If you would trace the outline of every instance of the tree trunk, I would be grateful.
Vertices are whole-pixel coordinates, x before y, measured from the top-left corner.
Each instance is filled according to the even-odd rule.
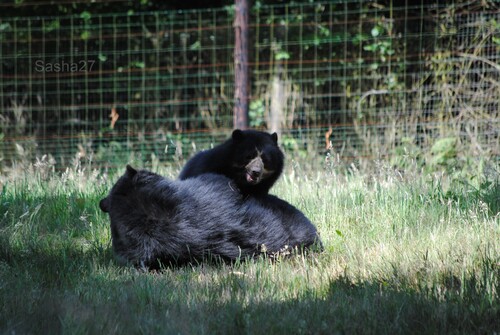
[[[248,116],[248,98],[249,94],[248,61],[248,22],[249,18],[248,5],[248,0],[235,0],[235,22],[234,20],[235,38],[234,60],[235,70],[235,87],[234,124],[233,122],[234,128],[244,129],[248,128],[249,123]]]

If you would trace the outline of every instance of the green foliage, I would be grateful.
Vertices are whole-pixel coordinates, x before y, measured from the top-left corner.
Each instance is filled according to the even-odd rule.
[[[92,16],[90,12],[88,11],[84,11],[80,14],[80,18],[84,20],[84,22],[86,22],[90,21],[90,20]]]
[[[84,31],[80,34],[80,38],[83,40],[88,40],[91,36],[91,32],[87,30]]]
[[[60,28],[60,21],[56,19],[56,20],[51,21],[49,24],[44,27],[45,32],[49,33],[55,30],[61,29]]]
[[[301,143],[300,139],[291,135],[283,134],[280,140],[281,147],[286,151],[292,153],[297,157],[300,159],[305,159],[308,155],[308,153],[306,149]]]
[[[278,60],[286,60],[290,59],[290,54],[288,52],[284,51],[279,51],[275,53],[275,59]]]
[[[201,48],[201,42],[199,41],[194,42],[191,46],[190,44],[189,48],[192,51],[200,50]]]
[[[83,11],[80,15],[80,17],[83,21],[84,22],[83,27],[84,30],[81,32],[80,37],[84,41],[89,39],[92,35],[91,30],[90,32],[90,27],[92,15],[89,11]]]
[[[132,68],[137,68],[141,69],[145,68],[145,63],[141,61],[135,61],[131,63],[130,63],[129,67]]]
[[[8,22],[6,23],[1,23],[0,26],[0,32],[6,31],[12,29],[12,26]]]
[[[452,167],[456,164],[457,152],[457,148],[458,138],[443,138],[438,140],[437,140],[431,148],[432,157],[430,162],[431,166],[442,166],[448,169]]]
[[[401,144],[395,147],[392,153],[390,160],[391,164],[395,167],[399,169],[405,170],[411,168],[416,164],[420,167],[425,163],[423,160],[423,154],[421,148],[417,146],[412,138],[408,137],[403,137],[401,140]]]
[[[250,127],[260,127],[264,125],[265,123],[265,119],[264,115],[265,111],[264,101],[260,99],[258,100],[254,100],[250,102],[249,107],[249,119]]]
[[[392,47],[392,39],[377,39],[382,36],[385,32],[385,28],[381,25],[376,24],[371,30],[371,34],[374,39],[372,44],[368,44],[363,47],[364,50],[372,52],[378,55],[383,63],[387,61],[387,56],[391,56],[395,54],[395,50]],[[378,63],[374,63],[375,65]]]
[[[299,147],[296,139],[290,136],[283,136],[281,140],[281,143],[282,145],[286,150],[295,151],[299,149]]]
[[[498,172],[498,165],[495,160],[491,160],[486,157],[473,157],[464,148],[466,147],[455,137],[448,137],[436,139],[430,149],[416,144],[412,138],[405,137],[398,146],[395,147],[391,153],[390,163],[394,167],[403,171],[413,170],[414,169],[423,170],[427,173],[444,173],[448,175],[450,179],[460,183],[465,183],[480,187],[479,184],[484,182],[484,174],[486,170],[491,171]]]

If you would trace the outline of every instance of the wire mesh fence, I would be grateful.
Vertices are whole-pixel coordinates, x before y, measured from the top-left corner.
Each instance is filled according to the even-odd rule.
[[[264,6],[257,3],[252,9],[250,17],[250,50],[251,88],[249,118],[251,127],[279,132],[282,146],[287,150],[317,154],[334,153],[346,161],[361,159],[389,159],[396,163],[403,156],[432,154],[437,161],[465,154],[471,157],[499,157],[500,49],[500,12],[494,2],[484,1],[479,4],[459,1],[397,5],[392,1],[378,2],[344,1]],[[186,158],[193,152],[218,143],[228,135],[232,127],[234,82],[233,66],[234,8],[227,7],[218,9],[97,14],[85,11],[77,15],[4,18],[0,22],[0,135],[1,165],[7,166],[14,161],[50,155],[57,167],[64,167],[76,156],[90,158],[98,168],[133,159],[148,161],[152,157],[164,161]]]

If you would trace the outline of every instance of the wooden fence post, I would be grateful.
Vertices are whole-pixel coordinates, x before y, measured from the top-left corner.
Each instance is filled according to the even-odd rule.
[[[234,61],[235,82],[234,111],[233,124],[234,128],[245,129],[249,127],[248,112],[249,82],[248,71],[248,25],[249,17],[248,0],[235,0],[235,18],[234,22],[235,36]]]

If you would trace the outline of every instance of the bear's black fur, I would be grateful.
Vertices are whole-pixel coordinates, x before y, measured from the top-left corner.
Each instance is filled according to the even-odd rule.
[[[306,248],[316,245],[321,248],[321,243],[316,229],[308,219],[297,209],[283,200],[271,195],[261,197],[243,196],[232,186],[229,179],[220,175],[208,174],[183,181],[172,181],[146,170],[136,171],[128,165],[126,172],[112,188],[108,196],[100,201],[100,209],[109,213],[111,224],[112,248],[120,261],[144,268],[157,268],[160,263],[168,265],[185,263],[213,256],[227,261],[256,256],[262,253],[274,254],[296,248]]]
[[[284,156],[278,146],[276,133],[270,134],[264,132],[252,130],[237,130],[233,131],[231,138],[212,149],[201,152],[197,154],[187,162],[180,174],[179,179],[183,180],[194,177],[206,173],[212,173],[224,175],[234,181],[243,194],[260,195],[266,194],[282,173],[284,162]]]

